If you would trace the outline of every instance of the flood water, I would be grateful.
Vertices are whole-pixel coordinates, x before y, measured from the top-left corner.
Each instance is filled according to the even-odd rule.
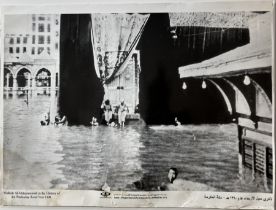
[[[169,126],[160,126],[128,125],[124,129],[102,126],[95,127],[75,126],[40,126],[41,115],[50,109],[50,96],[38,96],[30,98],[28,107],[25,101],[25,97],[8,98],[4,99],[4,189],[47,189],[100,190],[105,182],[114,190],[155,190],[163,182],[167,182],[167,174],[170,167],[176,167],[179,173],[177,178],[194,183],[189,190],[200,190],[203,185],[208,188],[219,191],[260,192],[271,192],[271,185],[267,188],[261,176],[257,176],[253,181],[250,169],[242,169],[243,176],[239,175],[237,126],[233,124],[221,125],[217,124],[207,125],[186,125],[181,127]]]

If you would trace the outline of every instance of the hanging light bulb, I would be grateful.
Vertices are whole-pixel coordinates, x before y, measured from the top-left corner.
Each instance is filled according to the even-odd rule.
[[[243,82],[245,85],[249,85],[251,82],[249,76],[245,75]]]
[[[170,32],[171,34],[175,34],[176,33],[176,29],[174,28],[172,28]]]
[[[178,38],[176,34],[175,33],[172,37],[173,39],[177,39]]]
[[[205,81],[203,79],[202,85],[202,89],[206,89],[207,85]]]
[[[182,89],[185,90],[187,89],[187,86],[185,82],[183,82]]]
[[[177,29],[177,27],[173,28],[172,28],[170,32],[172,36],[173,39],[177,39],[178,38],[176,33]]]

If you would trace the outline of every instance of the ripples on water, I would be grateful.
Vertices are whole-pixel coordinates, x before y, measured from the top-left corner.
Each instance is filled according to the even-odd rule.
[[[78,190],[85,189],[100,190],[105,182],[114,190],[155,190],[163,182],[167,182],[167,175],[169,167],[176,167],[179,171],[178,179],[205,184],[219,191],[264,192],[270,192],[264,186],[262,178],[258,177],[253,181],[251,177],[251,171],[244,169],[244,178],[239,177],[237,128],[235,124],[221,125],[185,125],[180,128],[173,126],[157,126],[147,127],[136,125],[127,126],[123,129],[102,126],[96,127],[73,126],[69,127],[41,126],[39,122],[42,116],[50,107],[49,98],[44,96],[39,96],[30,100],[28,107],[23,98],[9,99],[4,99],[4,170],[5,174],[4,185],[5,189],[71,189]],[[195,186],[195,190],[200,190]]]

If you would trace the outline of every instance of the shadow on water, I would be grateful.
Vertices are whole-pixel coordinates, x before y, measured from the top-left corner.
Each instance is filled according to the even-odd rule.
[[[144,173],[142,178],[135,183],[136,187],[141,190],[157,190],[158,186],[163,182],[168,184],[168,172],[171,167],[178,168],[178,175],[177,179],[181,180],[188,185],[192,184],[192,188],[188,187],[182,186],[181,190],[194,190],[199,191],[204,190],[228,191],[247,192],[267,192],[272,190],[264,187],[264,179],[260,176],[256,176],[254,181],[252,178],[252,172],[248,169],[243,169],[243,177],[240,178],[238,164],[238,152],[236,130],[236,124],[226,124],[222,125],[216,124],[210,125],[185,125],[180,128],[173,126],[153,126],[148,130],[141,133],[142,138],[140,138],[144,146],[140,148],[140,158],[142,162],[142,166]],[[271,186],[271,179],[269,185]]]
[[[49,109],[50,97],[44,96],[30,98],[29,106],[24,105],[24,98],[4,99],[4,170],[5,176],[4,185],[6,189],[50,189],[91,190],[100,190],[105,182],[114,190],[128,190],[132,191],[143,190],[156,190],[162,182],[167,183],[167,175],[170,167],[176,167],[179,172],[177,179],[194,183],[189,190],[201,190],[203,184],[219,191],[260,192],[271,192],[271,189],[265,189],[261,176],[252,180],[251,171],[244,169],[242,178],[239,174],[237,129],[235,124],[186,125],[181,127],[169,126],[153,126],[147,127],[140,125],[127,126],[123,129],[111,127],[100,126],[96,127],[74,126],[55,127],[54,125],[46,126],[40,126],[41,115]]]

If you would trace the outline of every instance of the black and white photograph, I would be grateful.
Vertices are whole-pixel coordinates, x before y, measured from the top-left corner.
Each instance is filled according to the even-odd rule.
[[[89,190],[102,191],[105,197],[113,191],[133,191],[137,192],[160,191],[207,191],[214,192],[273,193],[273,124],[272,47],[272,11],[189,12],[120,13],[102,13],[8,14],[4,16],[3,31],[4,55],[3,66],[3,190]]]

